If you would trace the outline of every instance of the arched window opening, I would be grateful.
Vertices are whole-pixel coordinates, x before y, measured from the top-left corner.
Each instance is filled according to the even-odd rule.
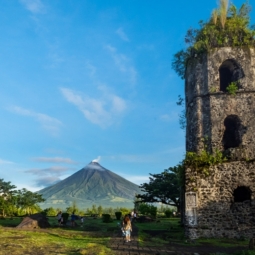
[[[239,146],[242,142],[241,132],[242,124],[241,126],[241,121],[237,115],[230,115],[225,118],[224,123],[225,129],[222,142],[223,144],[224,149],[226,150],[230,148],[234,148]]]
[[[220,81],[220,91],[226,92],[227,91],[226,87],[227,88],[231,82],[237,82],[237,81],[245,76],[243,70],[239,64],[233,59],[228,59],[223,62],[219,69]],[[237,85],[239,85],[238,83]]]
[[[249,187],[241,186],[240,186],[234,190],[233,194],[234,198],[234,202],[243,202],[247,200],[251,200],[251,191]]]

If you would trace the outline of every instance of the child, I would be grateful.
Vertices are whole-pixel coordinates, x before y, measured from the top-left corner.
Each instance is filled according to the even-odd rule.
[[[130,242],[131,241],[130,237],[131,235],[132,227],[130,219],[128,216],[125,216],[124,220],[123,221],[123,230],[125,231],[126,237],[126,242]]]
[[[84,218],[82,216],[80,219],[81,223],[81,227],[83,227]]]

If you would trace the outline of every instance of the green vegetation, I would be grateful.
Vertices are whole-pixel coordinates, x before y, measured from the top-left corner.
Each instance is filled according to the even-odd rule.
[[[0,244],[3,254],[11,254],[15,255],[28,254],[71,254],[80,255],[84,254],[97,255],[112,255],[116,253],[108,247],[111,241],[112,236],[120,236],[120,229],[119,225],[120,221],[114,220],[108,223],[104,223],[101,218],[85,217],[83,225],[75,227],[59,227],[57,221],[56,217],[48,217],[51,227],[46,229],[40,229],[28,231],[20,230],[14,228],[22,221],[22,217],[16,217],[12,218],[0,218],[0,227],[1,235]],[[188,247],[192,246],[201,247],[209,246],[220,247],[236,247],[246,249],[248,246],[248,240],[226,239],[197,239],[195,243],[191,243],[187,241],[184,235],[184,231],[180,224],[180,218],[161,218],[152,222],[134,223],[139,230],[138,235],[139,246],[169,247],[169,245],[179,247]],[[244,253],[238,253],[235,255],[254,255],[254,253]]]
[[[169,218],[171,215],[172,217],[172,211],[171,210],[167,210],[164,212],[166,217]]]
[[[166,244],[169,244],[169,242],[177,244],[181,244],[186,245],[185,240],[184,231],[180,224],[180,218],[166,218],[153,222],[147,223],[138,223],[136,224],[139,229],[139,239],[140,245],[145,246],[155,246],[156,242],[158,246],[162,246]]]
[[[235,252],[231,255],[255,255],[255,251],[249,250],[243,250],[245,251]],[[210,255],[228,255],[230,254],[224,253],[213,253]]]
[[[214,153],[209,152],[207,145],[208,141],[208,138],[203,138],[202,141],[205,147],[199,153],[193,152],[186,152],[184,160],[177,165],[169,168],[163,172],[159,174],[151,174],[150,181],[149,183],[143,183],[140,187],[145,193],[136,195],[137,200],[136,201],[137,204],[156,202],[159,202],[176,207],[178,212],[180,211],[180,195],[185,183],[191,183],[195,192],[197,188],[196,183],[197,179],[204,178],[208,177],[211,174],[210,169],[211,166],[223,163],[223,162],[227,161],[222,152],[216,149]],[[190,177],[186,180],[185,173],[185,169],[189,169],[191,172]]]
[[[150,181],[149,183],[143,183],[140,187],[144,193],[145,194],[138,194],[136,195],[137,199],[136,203],[153,202],[161,202],[161,203],[177,207],[179,210],[180,206],[179,198],[180,194],[180,185],[178,177],[179,171],[179,166],[175,166],[177,167],[171,167],[163,172],[159,174],[151,174]]]
[[[119,220],[121,219],[122,213],[123,212],[115,212],[116,219]]]
[[[151,216],[152,218],[156,218],[157,214],[157,207],[154,206],[150,204],[144,203],[140,203],[138,209],[140,214],[145,215]]]
[[[109,223],[113,221],[111,218],[111,215],[109,214],[102,214],[102,219],[104,223]]]
[[[31,231],[27,231],[5,228],[5,231],[1,231],[1,236],[0,245],[2,248],[2,252],[4,249],[5,254],[21,255],[22,254],[56,254],[56,252],[59,254],[70,254],[81,255],[85,254],[96,255],[100,254],[103,255],[112,255],[111,250],[106,246],[109,240],[109,235],[100,234],[100,235],[89,232],[83,232],[79,230],[78,231],[70,229],[69,230],[61,228],[50,228],[45,231],[35,230]],[[2,225],[2,220],[0,220],[0,224]]]
[[[18,215],[31,214],[39,211],[41,209],[40,208],[37,204],[45,201],[40,194],[34,193],[25,189],[24,188],[20,190],[16,190],[16,186],[11,184],[10,182],[7,182],[2,179],[0,179],[0,209],[2,216],[11,215]]]
[[[200,28],[196,29],[190,28],[185,37],[185,43],[187,44],[187,48],[176,53],[172,62],[172,67],[181,78],[184,79],[187,62],[195,61],[201,57],[205,53],[210,51],[211,49],[219,47],[240,47],[244,46],[255,47],[255,26],[250,26],[250,18],[249,14],[251,9],[248,3],[244,3],[239,10],[232,3],[228,8],[228,0],[220,0],[220,5],[218,9],[213,10],[211,17],[208,22],[202,21],[199,22]]]
[[[232,95],[236,95],[237,90],[238,92],[238,87],[237,82],[231,82],[226,89],[228,93]]]
[[[227,159],[223,154],[222,152],[217,149],[213,152],[215,153],[210,153],[208,147],[207,148],[208,138],[203,138],[202,140],[204,147],[199,153],[193,152],[187,152],[183,161],[183,164],[184,168],[189,169],[192,173],[189,178],[190,179],[186,179],[185,180],[184,173],[182,177],[186,182],[187,183],[192,183],[194,191],[198,190],[197,189],[196,183],[197,179],[204,178],[208,177],[211,173],[210,171],[210,167],[214,165],[220,164],[227,161]]]

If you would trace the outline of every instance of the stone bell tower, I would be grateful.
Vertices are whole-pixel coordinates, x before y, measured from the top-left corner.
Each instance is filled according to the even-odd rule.
[[[255,53],[254,49],[246,47],[224,47],[214,49],[200,57],[191,59],[187,66],[185,79],[186,111],[187,120],[186,139],[186,150],[199,153],[204,147],[202,139],[206,138],[209,151],[213,152],[217,149],[223,152],[228,158],[227,162],[209,167],[210,173],[208,177],[198,179],[195,190],[191,183],[186,182],[185,210],[186,222],[186,233],[190,238],[203,237],[252,237],[255,232]],[[227,88],[232,81],[239,87],[234,96],[228,92]],[[186,179],[191,177],[192,173],[186,168]]]

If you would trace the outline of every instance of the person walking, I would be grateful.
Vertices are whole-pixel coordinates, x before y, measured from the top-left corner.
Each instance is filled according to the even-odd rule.
[[[123,221],[123,229],[125,232],[126,242],[130,242],[131,240],[131,235],[132,227],[130,219],[128,216],[125,216],[124,220]]]
[[[62,224],[62,213],[60,210],[57,215],[58,225],[61,226]]]
[[[75,221],[76,217],[74,213],[74,211],[71,216],[71,226],[74,227],[75,225]]]
[[[84,217],[82,217],[80,218],[81,226],[82,227],[83,227]]]

